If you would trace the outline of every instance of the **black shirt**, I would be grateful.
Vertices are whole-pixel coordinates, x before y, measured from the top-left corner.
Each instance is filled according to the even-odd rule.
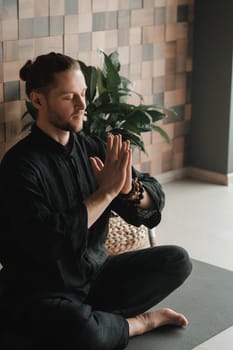
[[[159,223],[164,202],[164,194],[159,183],[149,175],[140,173],[133,169],[133,176],[138,176],[153,199],[155,208],[145,212],[116,198],[89,230],[87,226],[87,211],[83,201],[98,188],[90,163],[89,157],[98,155],[104,162],[105,149],[104,144],[100,139],[72,133],[69,140],[70,151],[43,132],[35,125],[30,134],[8,151],[2,161],[0,168],[0,205],[1,209],[0,218],[1,227],[0,234],[0,260],[3,266],[0,276],[9,293],[30,293],[63,293],[74,292],[83,297],[88,293],[90,283],[108,256],[104,245],[108,231],[108,221],[111,210],[115,211],[132,224],[137,226],[144,224],[149,227],[155,226]]]

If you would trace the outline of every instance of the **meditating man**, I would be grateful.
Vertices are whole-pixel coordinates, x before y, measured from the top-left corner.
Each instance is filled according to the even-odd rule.
[[[112,209],[128,222],[137,226],[141,224],[151,228],[159,223],[164,202],[164,194],[158,181],[149,175],[136,171],[132,166],[132,157],[129,141],[122,141],[120,135],[109,135],[106,143],[95,137],[83,136],[82,132],[85,104],[86,83],[76,60],[62,54],[50,53],[36,57],[35,61],[29,61],[20,69],[20,78],[26,82],[26,93],[38,113],[36,121],[29,134],[15,145],[5,154],[0,167],[0,220],[1,224],[0,239],[0,260],[3,266],[0,275],[2,290],[0,298],[0,309],[5,329],[29,337],[33,348],[50,344],[50,349],[83,350],[99,350],[124,349],[130,337],[142,334],[163,325],[187,326],[188,322],[185,316],[170,309],[148,310],[181,285],[191,272],[191,264],[188,254],[183,248],[175,246],[161,246],[126,253],[115,256],[108,256],[105,246],[110,213]]]

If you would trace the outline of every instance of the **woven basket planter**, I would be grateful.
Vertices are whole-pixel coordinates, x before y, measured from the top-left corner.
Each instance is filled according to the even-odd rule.
[[[117,216],[111,216],[109,224],[109,233],[105,245],[110,255],[122,254],[121,253],[138,249],[146,248],[150,246],[148,231],[146,227],[142,225],[140,227],[136,227],[125,222],[121,217]]]

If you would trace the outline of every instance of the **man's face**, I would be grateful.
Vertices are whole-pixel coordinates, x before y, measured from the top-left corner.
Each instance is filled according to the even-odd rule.
[[[42,118],[46,118],[46,122],[57,129],[67,131],[72,131],[77,132],[81,130],[83,126],[84,113],[86,106],[85,98],[86,86],[84,77],[82,73],[79,69],[72,69],[67,71],[61,72],[55,74],[55,84],[49,91],[47,95],[44,100],[44,104],[41,115]]]

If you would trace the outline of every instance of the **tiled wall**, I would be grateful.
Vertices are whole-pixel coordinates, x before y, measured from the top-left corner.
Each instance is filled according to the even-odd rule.
[[[142,170],[156,174],[182,168],[185,164],[188,153],[188,141],[191,112],[190,90],[192,66],[191,50],[192,42],[192,28],[193,0],[39,0],[0,0],[0,7],[0,158],[16,141],[22,137],[21,129],[22,125],[21,116],[25,110],[24,99],[24,86],[19,80],[18,71],[27,59],[31,59],[40,54],[52,51],[61,52],[82,60],[88,64],[99,65],[100,60],[96,49],[101,48],[108,53],[117,49],[119,53],[122,66],[121,74],[127,76],[135,82],[135,90],[143,95],[146,103],[155,103],[164,104],[169,107],[174,107],[179,114],[175,117],[170,117],[161,123],[162,127],[167,131],[171,139],[170,146],[156,133],[145,134],[145,140],[148,156],[134,152],[134,164]]]

